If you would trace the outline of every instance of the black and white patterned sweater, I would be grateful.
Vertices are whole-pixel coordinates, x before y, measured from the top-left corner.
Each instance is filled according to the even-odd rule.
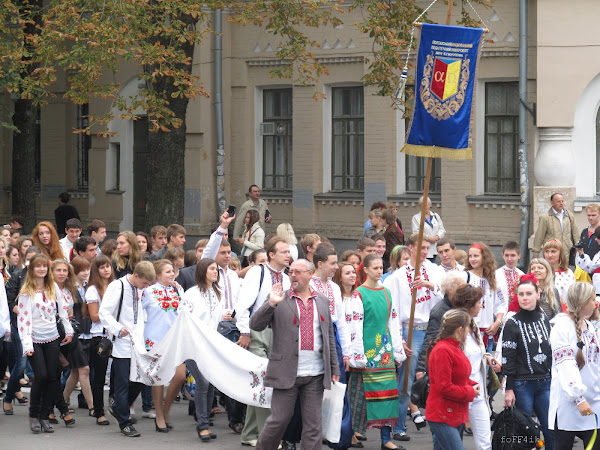
[[[528,311],[522,309],[507,320],[503,333],[502,352],[503,373],[506,377],[506,389],[514,389],[514,381],[530,381],[547,379],[551,377],[552,359],[552,353],[549,338],[551,328],[547,316],[540,310]]]

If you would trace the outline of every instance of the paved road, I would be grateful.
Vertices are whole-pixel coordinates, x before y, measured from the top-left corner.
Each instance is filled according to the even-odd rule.
[[[141,398],[135,404],[138,417],[136,427],[143,435],[138,438],[127,438],[121,435],[114,419],[110,417],[111,425],[107,427],[100,427],[95,424],[95,419],[87,416],[87,410],[78,409],[74,416],[77,421],[75,428],[67,429],[63,424],[55,425],[55,433],[34,435],[29,430],[27,417],[28,407],[14,406],[15,415],[7,416],[0,413],[0,436],[1,448],[28,449],[68,450],[70,448],[101,449],[127,447],[127,449],[180,449],[188,446],[214,450],[249,449],[240,445],[239,436],[227,428],[227,414],[215,415],[213,430],[219,437],[210,443],[201,443],[196,433],[193,418],[188,415],[188,403],[184,400],[174,404],[171,417],[176,429],[166,434],[154,432],[154,420],[139,418],[141,411]],[[417,432],[411,421],[409,426],[410,442],[401,443],[408,449],[423,450],[432,448],[431,434],[428,427]],[[380,450],[379,430],[369,430],[367,434],[368,440],[364,442],[366,450]],[[466,450],[475,450],[473,438],[466,436],[464,442]],[[495,410],[501,411],[500,399],[496,399]],[[77,404],[76,390],[71,399],[71,404]],[[581,441],[575,448],[582,448]]]

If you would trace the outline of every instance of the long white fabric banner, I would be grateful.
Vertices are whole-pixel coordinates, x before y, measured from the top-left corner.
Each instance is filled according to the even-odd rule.
[[[174,375],[176,367],[189,359],[196,361],[199,369],[207,380],[221,392],[245,404],[269,409],[271,403],[272,389],[264,386],[264,378],[266,374],[268,359],[257,356],[242,348],[222,336],[215,330],[209,329],[195,318],[186,308],[180,305],[178,317],[163,339],[150,350],[146,351],[144,343],[144,326],[135,327],[132,337],[132,351],[130,380],[148,385],[167,385]]]

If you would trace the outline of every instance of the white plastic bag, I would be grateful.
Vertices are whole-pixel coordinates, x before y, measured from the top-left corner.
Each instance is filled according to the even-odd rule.
[[[338,443],[340,439],[344,400],[347,385],[339,382],[332,382],[331,389],[324,391],[322,407],[322,437],[332,443]]]

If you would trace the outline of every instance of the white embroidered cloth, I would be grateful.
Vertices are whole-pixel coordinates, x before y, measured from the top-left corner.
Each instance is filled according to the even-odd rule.
[[[228,396],[245,404],[269,409],[271,403],[272,389],[264,386],[264,378],[266,374],[268,359],[257,356],[237,345],[196,319],[189,311],[189,306],[182,303],[179,308],[178,317],[160,342],[156,344],[150,351],[146,351],[144,343],[144,327],[135,327],[132,338],[132,351],[130,380],[148,385],[163,385],[168,383],[175,374],[175,368],[190,358],[196,362],[199,369],[207,380],[220,391]]]

